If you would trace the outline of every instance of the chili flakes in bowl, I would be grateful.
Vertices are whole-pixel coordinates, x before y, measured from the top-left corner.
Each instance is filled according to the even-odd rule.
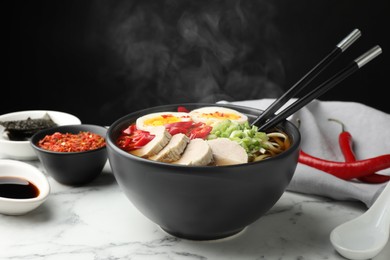
[[[58,182],[62,184],[76,186],[87,184],[100,175],[107,161],[107,154],[105,137],[108,129],[102,126],[86,124],[72,125],[54,127],[40,131],[33,135],[30,142],[40,161],[49,175]]]
[[[81,131],[77,134],[69,133],[64,133],[56,132],[50,135],[47,135],[42,139],[38,142],[38,146],[43,149],[52,151],[57,152],[81,152],[93,150],[98,149],[105,146],[105,139],[101,136],[95,133],[88,131]]]

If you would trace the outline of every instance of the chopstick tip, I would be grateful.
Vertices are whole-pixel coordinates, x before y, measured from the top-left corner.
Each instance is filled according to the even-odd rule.
[[[366,64],[375,58],[382,53],[382,48],[378,45],[375,46],[366,52],[356,59],[355,60],[355,61],[359,68],[363,67]]]
[[[359,38],[360,38],[361,34],[361,31],[358,29],[354,29],[351,33],[344,38],[341,42],[337,44],[337,47],[341,49],[342,53],[343,52]]]

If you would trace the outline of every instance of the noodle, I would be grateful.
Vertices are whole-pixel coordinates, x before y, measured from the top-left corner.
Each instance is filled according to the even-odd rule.
[[[257,155],[253,158],[253,161],[260,161],[274,156],[281,153],[289,148],[291,144],[291,141],[288,135],[278,130],[276,131],[278,132],[273,132],[267,133],[267,137],[270,139],[264,144],[268,147],[265,149],[261,149]]]

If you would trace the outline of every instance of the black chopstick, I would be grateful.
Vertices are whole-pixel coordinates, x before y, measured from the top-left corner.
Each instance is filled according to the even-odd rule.
[[[376,46],[371,49],[356,59],[342,70],[331,78],[326,81],[308,93],[303,97],[297,100],[275,116],[268,120],[263,125],[259,126],[258,131],[264,131],[275,126],[296,112],[300,109],[332,88],[362,67],[376,57],[382,53],[380,46]]]
[[[297,94],[302,90],[313,80],[327,67],[343,52],[362,35],[359,29],[355,29],[341,41],[337,44],[335,48],[314,67],[296,83],[289,89],[280,97],[271,104],[256,120],[252,122],[252,125],[259,125],[263,124],[279,109],[291,98]]]

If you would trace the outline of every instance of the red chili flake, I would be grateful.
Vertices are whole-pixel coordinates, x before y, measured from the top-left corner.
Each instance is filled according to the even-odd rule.
[[[51,135],[47,135],[42,139],[38,142],[38,146],[43,149],[58,152],[80,152],[98,149],[105,146],[105,139],[101,136],[91,132],[81,131],[77,134],[65,133],[56,132]]]

